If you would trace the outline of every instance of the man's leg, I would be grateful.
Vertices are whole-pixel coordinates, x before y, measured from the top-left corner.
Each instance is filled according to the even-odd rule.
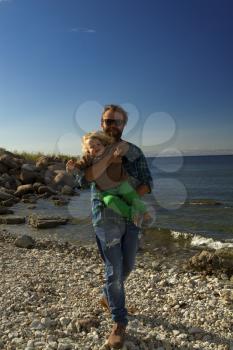
[[[132,222],[127,222],[126,227],[126,232],[122,239],[123,264],[123,276],[124,282],[130,273],[133,269],[135,264],[136,255],[138,250],[139,240],[139,228],[135,226]]]
[[[97,244],[102,258],[105,264],[105,269],[106,283],[103,291],[106,298],[112,311],[112,317],[115,322],[119,319],[119,315],[125,315],[125,305],[124,282],[134,267],[136,254],[138,247],[138,238],[139,230],[131,221],[124,224],[124,233],[122,234],[116,230],[112,237],[112,241],[106,242],[105,236],[112,228],[102,227],[95,227]],[[125,324],[125,320],[121,320],[121,321]],[[115,236],[121,236],[120,239]],[[119,230],[123,229],[121,226]],[[121,288],[115,288],[121,286]]]
[[[105,280],[104,293],[107,298],[109,306],[111,310],[112,316],[113,321],[117,323],[127,324],[127,311],[125,307],[125,296],[123,280],[123,259],[121,243],[121,238],[113,238],[111,242],[107,242],[101,239],[103,235],[104,227],[96,227],[95,229],[97,242],[100,253],[103,260],[105,264]]]

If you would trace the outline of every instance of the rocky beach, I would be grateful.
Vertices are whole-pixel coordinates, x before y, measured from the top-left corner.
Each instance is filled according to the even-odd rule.
[[[71,350],[75,349],[86,350],[109,349],[106,340],[112,325],[111,316],[98,303],[104,279],[103,265],[95,244],[90,242],[75,243],[59,240],[52,230],[65,227],[67,232],[72,229],[72,215],[61,216],[59,209],[67,206],[71,199],[76,197],[73,177],[65,172],[65,161],[55,157],[40,157],[36,162],[28,161],[12,153],[1,150],[0,155],[0,306],[0,349],[13,350],[33,350],[46,349]],[[138,252],[136,267],[126,284],[127,305],[129,310],[129,322],[124,350],[214,349],[233,350],[233,273],[232,256],[224,252],[212,250],[207,251],[187,249],[181,245],[170,246],[161,241],[160,245],[151,247],[150,241],[151,237],[148,229],[145,236],[145,248]],[[42,199],[50,205],[47,215],[41,215],[37,210]],[[23,215],[18,215],[17,206],[24,207]],[[80,228],[80,222],[74,222],[75,231]]]
[[[79,246],[47,240],[34,240],[27,237],[20,239],[5,230],[0,233],[1,266],[0,297],[0,348],[10,350],[57,349],[61,350],[78,349],[86,350],[109,349],[105,341],[112,324],[110,316],[98,303],[103,282],[103,266],[95,245]],[[218,269],[212,255],[208,262],[213,269],[204,268],[203,261],[207,262],[208,253],[196,252],[190,261],[190,252],[176,250],[170,251],[165,248],[153,252],[143,251],[138,252],[136,267],[126,284],[127,304],[129,311],[129,320],[127,338],[123,349],[133,350],[172,349],[216,349],[229,350],[233,348],[232,332],[233,328],[233,279],[226,270]],[[193,268],[199,257],[199,272]]]

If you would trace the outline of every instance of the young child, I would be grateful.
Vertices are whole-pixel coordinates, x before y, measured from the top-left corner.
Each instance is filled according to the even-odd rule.
[[[82,147],[83,155],[81,159],[77,161],[71,160],[67,162],[67,172],[72,171],[75,167],[79,170],[84,170],[97,162],[109,152],[113,152],[114,161],[107,168],[100,177],[95,180],[96,186],[100,191],[102,199],[105,205],[124,217],[133,221],[135,225],[141,227],[141,225],[149,223],[152,219],[145,205],[137,193],[128,181],[128,175],[122,165],[121,157],[122,153],[115,143],[113,147],[114,139],[102,131],[94,131],[86,134],[82,139]]]

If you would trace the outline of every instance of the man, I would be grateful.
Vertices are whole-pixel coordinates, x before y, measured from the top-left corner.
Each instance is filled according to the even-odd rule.
[[[111,312],[114,323],[111,333],[108,339],[108,344],[113,348],[121,348],[124,342],[125,332],[128,321],[127,316],[127,310],[125,306],[125,299],[124,282],[134,267],[135,259],[138,246],[138,238],[139,228],[135,226],[132,222],[124,218],[109,208],[105,207],[101,199],[100,193],[96,187],[94,181],[99,178],[109,165],[120,160],[114,157],[114,146],[111,153],[107,154],[99,161],[86,169],[84,176],[80,178],[81,186],[86,181],[91,182],[92,219],[98,247],[105,266],[105,273],[106,281],[100,303],[107,308]],[[104,108],[101,120],[101,126],[104,132],[115,138],[118,153],[121,157],[122,165],[130,177],[130,181],[140,196],[145,194],[151,192],[152,182],[152,178],[145,157],[142,152],[137,146],[122,140],[121,137],[128,118],[126,111],[118,105],[109,105]]]

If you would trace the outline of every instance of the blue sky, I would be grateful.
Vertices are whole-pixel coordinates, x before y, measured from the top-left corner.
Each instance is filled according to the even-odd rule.
[[[83,0],[0,0],[0,146],[10,150],[18,150],[50,152],[67,152],[75,154],[80,152],[80,137],[83,132],[99,128],[99,118],[102,106],[109,103],[122,104],[129,112],[129,123],[125,131],[125,138],[138,144],[148,153],[161,152],[172,149],[182,152],[203,153],[225,153],[233,149],[233,1],[226,0]]]

